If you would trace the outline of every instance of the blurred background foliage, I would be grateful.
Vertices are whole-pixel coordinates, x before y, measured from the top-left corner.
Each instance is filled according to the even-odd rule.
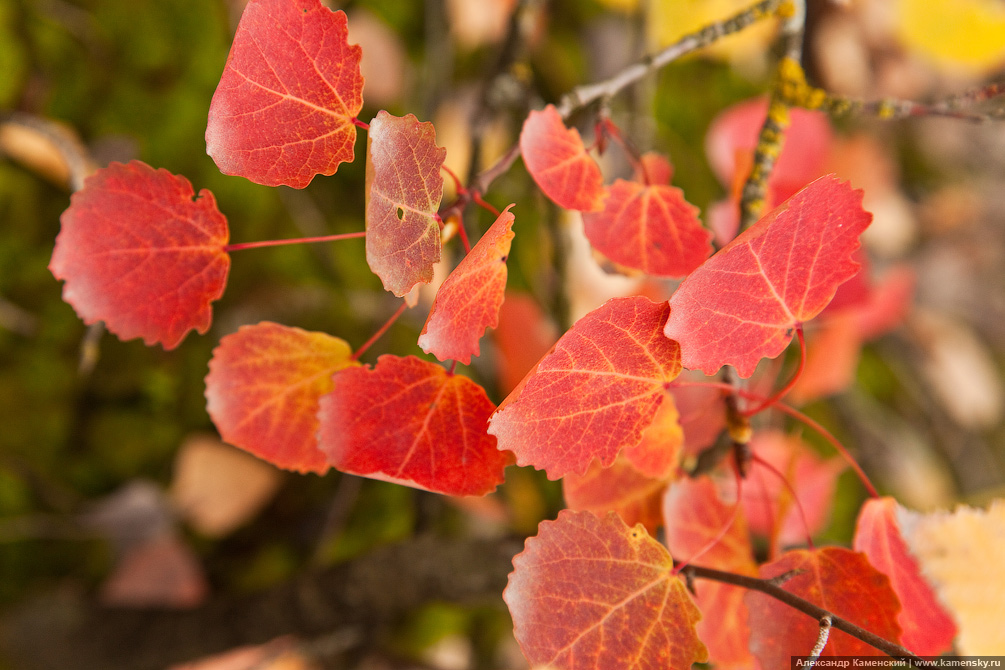
[[[536,472],[512,469],[500,493],[502,520],[484,527],[498,508],[475,510],[423,492],[341,476],[276,475],[276,489],[235,528],[206,534],[191,522],[179,525],[165,492],[176,485],[180,447],[195,433],[211,431],[202,385],[214,343],[240,325],[268,320],[335,334],[357,347],[394,311],[395,302],[365,266],[362,241],[253,250],[235,254],[225,296],[215,305],[213,329],[168,352],[86,328],[65,302],[47,266],[69,192],[62,177],[18,161],[20,138],[5,134],[0,149],[14,157],[0,166],[0,610],[28,601],[40,591],[72,584],[98,592],[122,554],[121,530],[93,520],[103,500],[137,482],[153,483],[154,517],[173,526],[197,557],[211,591],[237,593],[280,583],[308,567],[346,560],[419,531],[529,533],[562,506],[560,488]],[[867,119],[840,122],[842,133],[865,132],[884,150],[896,197],[885,202],[894,220],[871,247],[882,263],[909,262],[918,275],[917,320],[867,348],[857,371],[861,384],[835,401],[815,403],[809,410],[855,447],[882,487],[922,507],[1000,496],[1005,457],[1001,380],[1005,347],[1005,192],[1005,124],[934,120],[888,123]],[[180,175],[215,194],[236,242],[354,231],[363,228],[363,160],[300,191],[264,188],[220,173],[205,152],[205,117],[242,8],[240,0],[0,0],[0,113],[26,114],[60,123],[79,138],[97,165],[137,158]],[[434,121],[454,172],[469,175],[472,157],[483,167],[513,143],[526,110],[557,99],[574,86],[601,78],[678,35],[665,32],[722,17],[744,3],[643,0],[428,0],[424,2],[361,0],[336,4],[349,12],[351,39],[364,47],[365,120],[382,108]],[[965,54],[932,47],[924,27],[913,26],[917,3],[855,0],[848,3],[811,2],[807,58],[810,74],[831,91],[866,97],[934,98],[1001,75],[1004,58],[991,36]],[[726,193],[708,167],[703,144],[710,121],[726,107],[766,90],[771,64],[770,26],[699,57],[676,63],[610,102],[613,117],[639,147],[669,153],[676,169],[674,181],[702,211]],[[510,288],[529,293],[561,327],[585,309],[574,281],[560,218],[517,165],[485,196],[498,207],[518,202]],[[413,656],[451,631],[505,637],[505,613],[461,612],[432,605],[404,625],[394,653]],[[426,311],[413,309],[364,358],[371,363],[381,352],[422,355],[414,343]],[[847,542],[862,491],[844,479],[828,539]],[[498,358],[491,346],[469,371],[500,401]],[[471,209],[466,220],[470,230],[487,228],[489,217]],[[477,111],[483,123],[476,144],[467,120]],[[994,13],[994,4],[973,1],[980,11]],[[510,15],[519,4],[518,26],[511,32]],[[356,156],[366,152],[362,133]]]

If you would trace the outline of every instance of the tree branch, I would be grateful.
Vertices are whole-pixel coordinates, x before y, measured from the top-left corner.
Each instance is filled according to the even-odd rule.
[[[831,627],[842,631],[858,639],[892,657],[909,662],[914,667],[924,667],[924,660],[903,647],[878,636],[808,601],[785,590],[772,581],[691,565],[682,568],[682,573],[690,573],[692,578],[705,579],[738,586],[763,593],[821,622],[827,617],[831,622]]]

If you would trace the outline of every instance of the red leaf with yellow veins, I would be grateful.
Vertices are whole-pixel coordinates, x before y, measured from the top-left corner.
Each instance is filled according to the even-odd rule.
[[[480,355],[479,340],[486,329],[498,326],[500,308],[503,302],[507,276],[507,261],[513,236],[512,227],[515,216],[509,212],[511,205],[499,215],[495,222],[447,278],[439,289],[419,338],[418,345],[427,353],[432,353],[441,361],[454,359],[468,366],[471,357]]]
[[[319,398],[333,389],[332,375],[343,368],[360,365],[351,359],[351,349],[345,341],[319,332],[312,332],[268,322],[242,327],[235,333],[224,337],[213,353],[206,381],[207,410],[223,439],[279,467],[302,472],[324,473],[328,468],[327,458],[319,449],[316,435],[318,428],[317,412]]]
[[[596,211],[602,208],[605,195],[602,176],[599,166],[589,155],[577,130],[566,128],[561,116],[553,105],[549,105],[542,110],[531,112],[523,125],[519,143],[524,162],[531,176],[545,194],[559,206],[569,209],[584,211]]]
[[[578,321],[556,344],[554,348],[510,395],[491,419],[489,432],[499,439],[499,448],[515,452],[519,465],[529,465],[546,470],[549,479],[557,479],[569,473],[584,473],[595,458],[605,466],[611,464],[621,449],[638,445],[664,399],[667,386],[681,371],[678,345],[661,335],[668,313],[667,303],[655,303],[644,297],[612,299]]]
[[[57,279],[65,280],[63,297],[87,324],[101,321],[123,341],[141,336],[148,346],[160,341],[166,349],[174,349],[192,328],[203,334],[209,327],[212,316],[210,304],[223,294],[231,261],[225,250],[228,239],[227,219],[218,211],[213,195],[203,188],[196,198],[189,180],[162,169],[157,170],[137,160],[126,165],[115,162],[86,178],[83,188],[72,195],[70,207],[64,212],[49,269]]]
[[[672,277],[685,276],[700,266],[712,252],[711,233],[703,227],[698,217],[698,209],[686,202],[681,190],[667,185],[647,185],[619,179],[608,189],[609,194],[602,212],[583,214],[585,234],[594,248],[615,263],[653,276]]]
[[[332,12],[316,0],[250,0],[242,15],[224,71],[211,103],[206,133],[207,151],[224,174],[243,176],[259,185],[306,187],[316,174],[333,175],[340,163],[353,161],[356,132],[354,120],[362,107],[363,78],[360,73],[361,48],[347,43],[347,21],[344,12]]]
[[[416,283],[429,283],[433,277],[433,266],[440,258],[440,230],[436,214],[442,197],[443,179],[440,173],[447,150],[436,146],[435,133],[432,123],[418,122],[415,116],[395,117],[382,110],[371,122],[368,134],[368,151],[366,175],[366,259],[371,269],[382,281],[385,289],[400,297],[408,293]]]
[[[336,374],[334,391],[321,399],[319,441],[332,466],[344,472],[452,495],[483,495],[493,490],[503,479],[503,470],[510,460],[509,455],[497,450],[495,439],[485,433],[487,421],[494,408],[481,387],[463,376],[450,374],[439,365],[411,356],[402,358],[385,355],[379,358],[376,367],[346,369]]]
[[[902,644],[916,654],[924,656],[936,656],[951,649],[957,630],[952,618],[938,600],[932,587],[922,575],[917,561],[910,551],[902,535],[897,516],[898,504],[892,497],[869,499],[860,510],[853,547],[867,556],[871,564],[890,578],[892,586],[903,606],[897,621],[903,629]]]
[[[663,507],[666,541],[672,553],[680,560],[692,559],[701,566],[757,577],[757,568],[745,519],[734,506],[721,500],[715,483],[708,477],[693,479],[685,477],[672,483],[664,498]],[[750,668],[753,660],[748,647],[749,636],[748,613],[744,600],[746,589],[709,580],[700,580],[695,585],[696,601],[704,616],[697,626],[698,635],[708,647],[710,661],[718,668]]]
[[[604,468],[596,460],[584,475],[568,475],[562,479],[563,496],[569,509],[588,511],[598,515],[614,511],[628,525],[641,524],[652,533],[662,525],[662,496],[667,480],[648,477],[637,469],[628,459],[621,454],[611,466]]]
[[[778,356],[791,340],[795,327],[817,315],[829,302],[840,284],[857,273],[859,265],[851,256],[859,246],[859,236],[873,218],[861,208],[862,193],[831,176],[814,181],[747,230],[689,275],[670,299],[671,312],[664,334],[680,343],[683,366],[712,375],[724,364],[734,365],[742,378],[750,377],[761,358]]]
[[[861,627],[889,641],[896,642],[900,639],[900,628],[896,620],[901,607],[887,577],[871,566],[864,554],[837,547],[828,547],[823,549],[790,551],[771,563],[761,566],[760,577],[770,579],[795,571],[781,586],[785,590]],[[819,632],[819,623],[811,617],[765,594],[749,590],[745,599],[750,612],[751,650],[764,668],[788,668],[792,656],[807,657],[816,643]],[[831,629],[828,641],[820,656],[864,656],[881,654],[877,649],[839,630]]]
[[[561,670],[575,668],[638,670],[687,670],[707,658],[706,649],[695,633],[695,624],[701,617],[682,582],[673,572],[672,556],[639,525],[629,528],[613,512],[600,518],[590,513],[564,510],[555,521],[542,522],[537,536],[528,540],[524,551],[514,558],[514,567],[503,595],[513,619],[516,638],[531,665]]]
[[[671,186],[648,186],[619,179],[608,190],[609,195],[602,212],[583,214],[583,222],[586,236],[595,249],[616,263],[654,276],[667,277],[683,277],[707,259],[712,252],[712,235],[697,218],[697,209],[684,200],[683,192]]]

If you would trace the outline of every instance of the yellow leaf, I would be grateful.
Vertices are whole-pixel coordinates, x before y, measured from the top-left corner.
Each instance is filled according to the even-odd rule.
[[[996,500],[987,511],[961,506],[951,513],[945,512],[923,515],[912,515],[902,520],[906,538],[925,576],[932,581],[940,598],[957,619],[959,634],[956,646],[960,653],[966,655],[999,654],[1005,649],[1005,627],[1001,622],[1005,592],[1005,500]]]
[[[959,66],[979,72],[993,69],[1005,62],[1005,5],[999,0],[899,0],[898,7],[899,24],[898,29],[900,38],[906,46],[918,51],[939,64],[950,66]]]

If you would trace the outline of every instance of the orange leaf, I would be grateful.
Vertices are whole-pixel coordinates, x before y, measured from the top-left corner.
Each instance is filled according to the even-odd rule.
[[[559,340],[554,349],[504,402],[492,417],[489,432],[499,439],[499,448],[515,452],[518,463],[546,470],[549,478],[557,479],[571,472],[584,473],[595,457],[605,466],[610,465],[621,449],[637,445],[663,401],[667,385],[680,371],[679,348],[661,334],[669,310],[665,303],[655,303],[644,297],[628,297],[609,301],[580,320]]]
[[[63,297],[88,324],[103,320],[109,330],[124,340],[141,336],[148,345],[161,342],[166,350],[176,347],[191,328],[203,333],[208,330],[212,316],[210,304],[223,294],[231,261],[224,248],[228,240],[227,219],[218,211],[213,195],[203,188],[196,199],[189,180],[135,160],[126,165],[115,162],[88,177],[61,218],[61,228],[49,267],[55,278],[65,280]]]
[[[662,523],[662,494],[666,486],[666,480],[648,477],[639,470],[622,454],[607,468],[595,460],[584,475],[568,474],[562,480],[562,490],[567,505],[570,509],[587,511],[600,515],[610,511],[616,513],[628,525],[642,524],[647,530],[654,533]]]
[[[456,360],[466,365],[470,363],[471,356],[480,354],[479,340],[486,328],[493,328],[498,324],[500,307],[503,301],[507,275],[506,262],[514,234],[511,230],[515,216],[509,212],[510,204],[500,215],[471,251],[457,266],[440,287],[418,340],[418,345],[427,353],[432,353],[440,360]]]
[[[368,150],[366,176],[366,259],[370,267],[382,280],[384,288],[402,298],[417,283],[429,283],[433,277],[433,266],[440,258],[440,231],[436,213],[442,197],[443,179],[440,173],[447,150],[436,146],[435,130],[430,122],[418,122],[415,116],[395,117],[382,110],[371,122],[368,134]]]
[[[325,456],[318,449],[316,434],[318,427],[318,399],[333,388],[332,375],[341,368],[359,365],[350,359],[352,349],[342,340],[322,333],[306,331],[268,322],[245,327],[222,339],[209,364],[210,371],[206,378],[207,410],[224,440],[280,467],[297,471],[323,473],[329,468]]]
[[[561,670],[568,668],[606,668],[684,670],[707,659],[707,651],[695,633],[694,625],[701,616],[682,583],[673,573],[672,556],[640,526],[629,528],[613,512],[600,519],[590,513],[564,510],[555,521],[542,522],[537,536],[527,541],[525,550],[514,558],[514,568],[503,596],[513,618],[515,635],[529,663]]]
[[[244,9],[222,77],[211,101],[206,132],[207,152],[224,174],[242,176],[256,183],[272,186],[285,185],[304,189],[316,174],[333,175],[341,162],[353,161],[356,130],[353,120],[362,108],[363,79],[360,73],[361,48],[348,44],[347,17],[342,11],[332,12],[316,0],[251,0]]]
[[[494,407],[481,387],[465,377],[449,373],[440,366],[412,356],[401,358],[384,354],[373,369],[362,367],[343,370],[336,375],[334,391],[321,399],[319,440],[332,465],[340,471],[452,495],[483,495],[493,490],[503,479],[503,470],[510,460],[509,455],[496,449],[495,439],[485,433],[486,422]]]
[[[603,180],[599,165],[589,156],[577,130],[566,128],[561,116],[553,105],[549,105],[542,110],[531,112],[524,123],[520,137],[520,148],[527,170],[546,196],[561,207],[583,211],[596,211],[602,208],[604,195]]]
[[[871,566],[865,555],[838,547],[828,547],[823,549],[790,551],[774,562],[761,566],[761,578],[770,579],[792,571],[798,571],[782,584],[782,588],[891,642],[898,642],[901,631],[896,619],[901,607],[887,577]],[[745,599],[750,612],[751,650],[764,668],[789,668],[791,656],[808,656],[818,639],[819,625],[813,618],[767,595],[750,590]],[[857,656],[882,654],[877,649],[839,630],[832,629],[821,656]]]
[[[750,538],[742,511],[738,513],[734,506],[721,500],[715,483],[707,477],[692,479],[684,477],[672,483],[663,500],[666,541],[672,553],[683,560],[694,558],[695,563],[707,567],[752,576],[758,575]],[[748,646],[749,638],[748,612],[744,599],[746,588],[701,579],[695,586],[696,601],[704,617],[697,625],[697,632],[708,648],[710,661],[718,668],[749,668],[753,659]],[[717,543],[709,546],[718,537]]]

